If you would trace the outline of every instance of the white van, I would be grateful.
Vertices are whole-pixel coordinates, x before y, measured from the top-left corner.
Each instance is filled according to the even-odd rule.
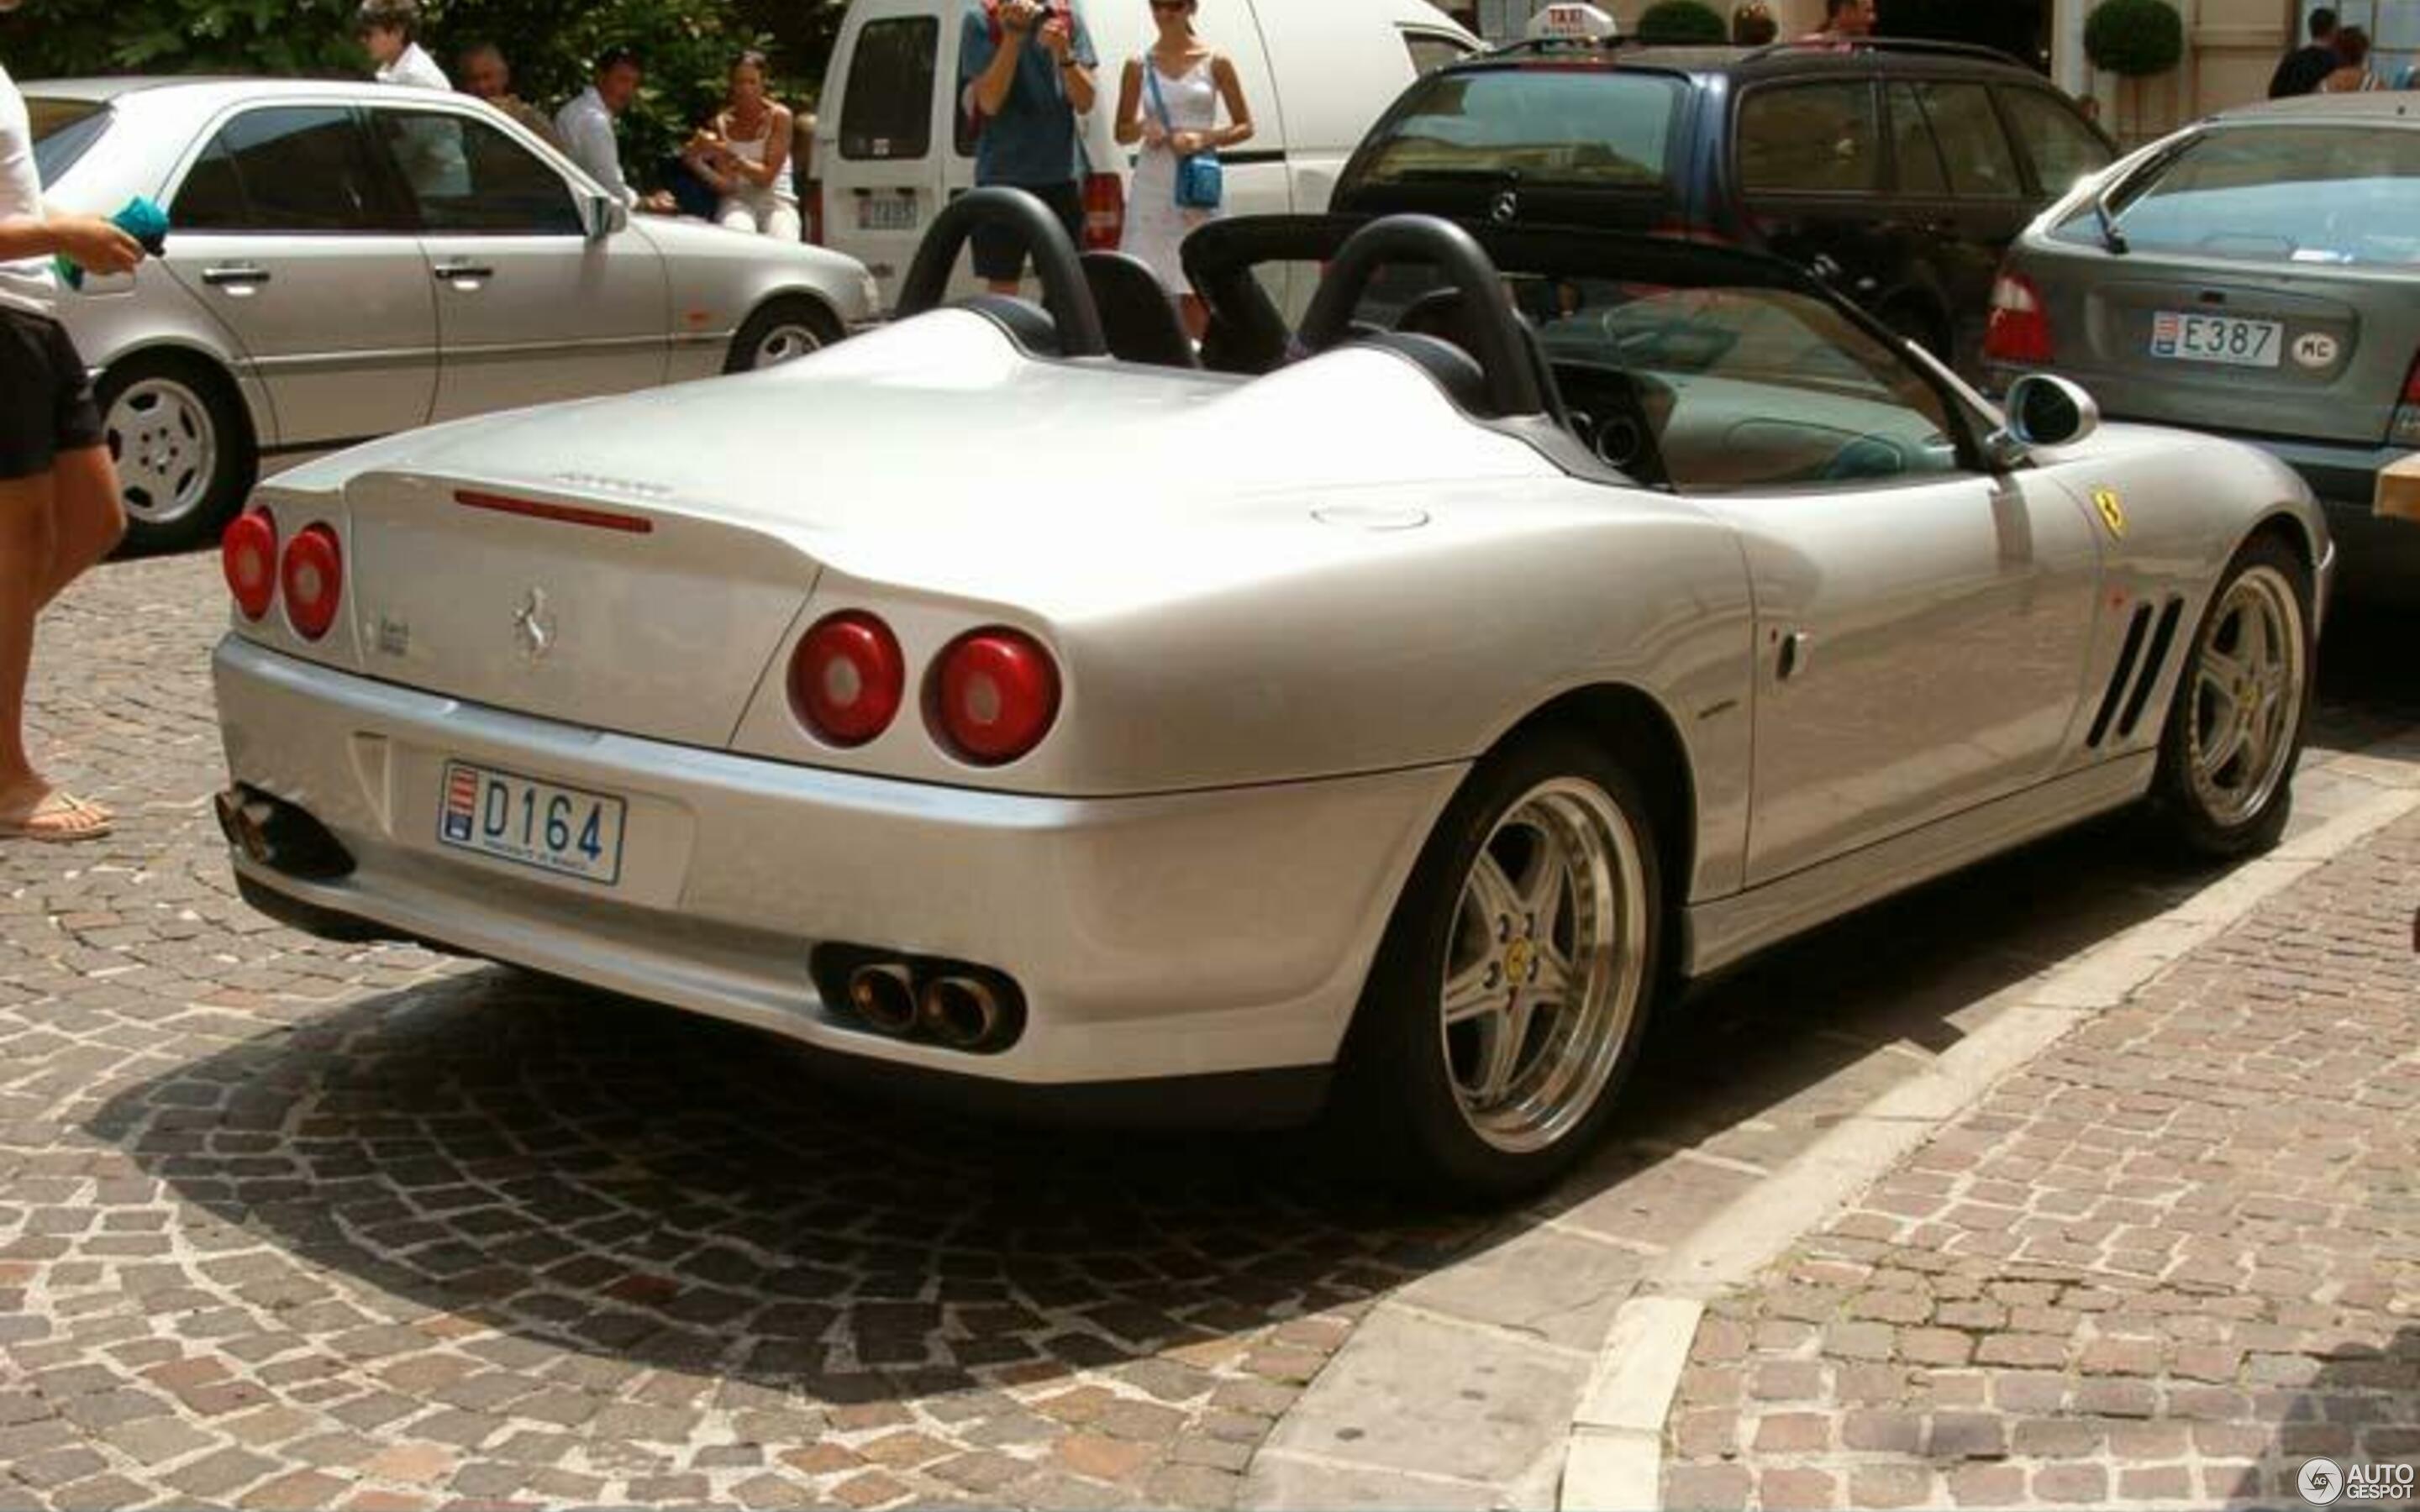
[[[1427,0],[1201,0],[1196,26],[1206,43],[1232,57],[1256,123],[1253,140],[1221,155],[1230,213],[1315,212],[1325,209],[1342,165],[1375,119],[1419,73],[1478,49],[1478,39]],[[973,139],[959,105],[958,61],[963,0],[851,0],[819,103],[814,165],[822,188],[818,220],[826,244],[858,258],[874,273],[888,309],[924,229],[941,205],[973,185]],[[1132,153],[1112,141],[1116,95],[1124,63],[1146,51],[1155,36],[1147,0],[1076,0],[1100,59],[1098,101],[1086,118],[1088,246],[1115,247],[1122,230]],[[960,287],[974,286],[961,258]]]

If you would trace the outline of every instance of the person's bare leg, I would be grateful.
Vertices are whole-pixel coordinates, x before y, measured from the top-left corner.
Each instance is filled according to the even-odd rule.
[[[54,536],[49,572],[37,607],[45,607],[62,591],[117,547],[127,530],[120,486],[106,446],[95,446],[60,454],[53,468]]]
[[[1205,303],[1197,294],[1186,293],[1179,298],[1179,312],[1182,324],[1187,335],[1198,345],[1205,337],[1208,327],[1208,314]]]
[[[0,815],[27,810],[48,793],[48,784],[34,768],[24,742],[25,694],[37,618],[54,553],[54,486],[51,473],[0,481]]]
[[[986,285],[989,293],[1016,298],[1020,292],[1020,282],[1015,278],[1007,280],[987,280]]]

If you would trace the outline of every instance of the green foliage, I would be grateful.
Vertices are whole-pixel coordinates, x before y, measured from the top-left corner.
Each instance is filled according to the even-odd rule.
[[[512,65],[517,93],[550,112],[586,85],[590,59],[606,46],[620,43],[638,48],[648,68],[642,97],[621,121],[627,161],[644,181],[722,98],[728,63],[743,48],[771,53],[777,93],[804,105],[822,72],[844,6],[832,0],[423,0],[424,44],[453,72],[454,54],[466,41],[493,40]],[[0,23],[0,58],[18,80],[101,73],[230,72],[279,76],[366,77],[373,68],[351,36],[357,0],[37,0]]]
[[[2164,0],[2103,0],[2087,17],[2085,33],[2086,54],[2096,68],[2126,77],[2141,77],[2164,72],[2176,67],[2182,59],[2184,43],[2183,26],[2178,12]]]
[[[1657,0],[1641,13],[1635,31],[1639,41],[1653,44],[1683,45],[1719,45],[1729,41],[1729,27],[1721,13],[1699,0]]]

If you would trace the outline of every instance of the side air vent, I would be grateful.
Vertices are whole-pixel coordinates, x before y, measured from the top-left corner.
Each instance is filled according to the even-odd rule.
[[[2137,607],[2129,624],[2118,660],[2087,737],[2086,747],[2097,749],[2102,744],[2138,663],[2152,614],[2150,605],[2144,604]]]
[[[2122,740],[2132,737],[2156,686],[2160,681],[2175,638],[2181,613],[2181,599],[2171,597],[2163,609],[2148,652],[2144,659],[2142,672],[2127,703],[2118,727],[2118,737]]]

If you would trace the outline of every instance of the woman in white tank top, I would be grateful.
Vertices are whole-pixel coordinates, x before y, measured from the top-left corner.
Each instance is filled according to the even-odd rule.
[[[1187,330],[1198,341],[1206,326],[1206,313],[1186,281],[1178,250],[1186,234],[1219,212],[1184,208],[1175,204],[1176,164],[1180,158],[1240,144],[1253,135],[1252,118],[1232,61],[1202,43],[1192,25],[1199,0],[1150,0],[1158,40],[1149,53],[1125,66],[1114,136],[1121,145],[1140,145],[1128,194],[1121,250],[1150,265],[1171,299],[1178,300]],[[1152,69],[1167,112],[1165,125],[1143,70]],[[1218,125],[1222,102],[1229,125]]]
[[[798,242],[801,237],[801,224],[790,160],[793,127],[792,112],[767,96],[764,54],[752,52],[740,54],[730,69],[728,102],[707,129],[694,137],[686,155],[690,167],[721,194],[716,218],[722,226]]]

